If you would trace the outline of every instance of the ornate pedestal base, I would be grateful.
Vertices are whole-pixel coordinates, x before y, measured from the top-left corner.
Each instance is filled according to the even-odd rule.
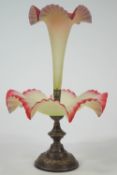
[[[79,166],[79,164],[72,154],[68,153],[64,148],[62,144],[60,142],[61,138],[65,135],[65,132],[61,129],[59,121],[62,117],[51,117],[54,121],[54,126],[51,132],[49,132],[49,134],[54,141],[54,143],[53,143],[48,151],[41,154],[35,162],[35,167],[36,167],[43,170],[47,171],[56,172],[62,172],[69,171],[75,169]]]
[[[68,153],[64,150],[63,152],[65,153],[55,152],[57,153],[49,153],[48,151],[44,153],[43,152],[35,162],[35,166],[40,169],[47,171],[56,172],[63,172],[72,170],[77,168],[78,167],[78,163],[75,158],[74,158],[72,154]]]

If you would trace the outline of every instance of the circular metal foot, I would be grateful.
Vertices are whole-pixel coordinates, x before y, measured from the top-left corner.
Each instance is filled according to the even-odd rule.
[[[73,155],[65,151],[64,152],[59,154],[60,155],[56,155],[56,153],[52,154],[51,154],[47,152],[43,153],[39,156],[35,162],[35,167],[42,170],[54,172],[61,172],[70,171],[75,169],[78,168],[79,164],[77,160],[75,159]]]

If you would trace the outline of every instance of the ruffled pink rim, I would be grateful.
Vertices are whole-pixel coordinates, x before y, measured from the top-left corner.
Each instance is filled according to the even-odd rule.
[[[91,90],[87,91],[90,92],[100,96],[99,100],[101,104],[102,108],[102,113],[104,110],[107,102],[108,94],[107,92],[101,94],[96,90]]]
[[[33,5],[33,7],[32,5],[29,11],[29,21],[31,25],[32,25],[36,23],[40,20],[40,15],[42,19],[43,17],[43,16],[47,15],[51,12],[49,11],[56,10],[54,11],[59,10],[62,14],[63,15],[64,15],[68,17],[69,19],[75,23],[86,22],[90,23],[92,22],[92,18],[90,13],[88,9],[83,5],[80,5],[77,7],[75,9],[72,13],[68,12],[65,10],[64,9],[64,8],[58,5],[50,4],[52,5],[48,5],[40,10],[40,9]]]
[[[32,118],[30,116],[31,112],[31,108],[30,107],[23,97],[19,95],[17,95],[17,91],[13,90],[9,90],[7,93],[6,98],[6,104],[9,112],[11,112],[9,108],[8,100],[10,97],[14,97],[19,100],[19,103],[20,101],[25,110],[26,114],[29,120],[30,119]]]
[[[100,117],[104,110],[106,105],[108,94],[107,93],[103,93],[102,95],[101,93],[101,97],[99,102],[97,99],[88,98],[90,99],[83,100],[80,102],[76,103],[76,106],[75,104],[71,111],[68,115],[70,116],[68,118],[69,120],[70,123],[73,119],[75,115],[75,113],[79,110],[77,109],[81,109],[79,108],[84,104],[88,102],[96,101],[100,103],[101,105],[101,114],[97,116]]]
[[[55,105],[58,105],[58,109],[59,108],[63,110],[63,115],[67,115],[69,123],[70,122],[73,120],[75,113],[79,110],[81,106],[86,104],[88,102],[97,101],[100,105],[101,109],[99,117],[101,115],[105,108],[105,107],[107,100],[108,94],[106,93],[102,93],[102,94],[97,91],[93,90],[88,91],[85,93],[94,94],[98,97],[92,98],[81,99],[81,100],[77,102],[78,101],[76,99],[78,98],[75,93],[70,90],[62,90],[63,93],[67,93],[69,97],[75,100],[76,100],[76,101],[72,106],[71,104],[71,109],[67,108],[66,104],[64,104],[51,98],[45,99],[45,98],[39,101],[35,102],[36,103],[32,106],[31,107],[27,101],[26,102],[25,95],[29,94],[28,93],[32,94],[34,92],[40,92],[38,93],[42,94],[41,91],[34,89],[25,91],[21,94],[18,92],[14,90],[9,90],[7,93],[6,98],[6,102],[9,112],[13,112],[12,111],[9,107],[9,99],[13,97],[14,103],[16,98],[21,104],[24,108],[27,116],[30,120],[32,117],[32,111],[38,106],[39,109],[39,105],[43,105],[48,102],[48,103],[51,102]],[[53,115],[54,117],[54,114]]]
[[[89,10],[88,11],[88,7],[87,9],[84,5],[79,5],[79,6],[75,8],[75,9],[72,13],[68,13],[68,14],[70,18],[70,19],[74,20],[75,17],[78,16],[80,17],[82,21],[88,22],[91,23],[92,21],[92,17]],[[77,24],[77,21],[76,22]]]

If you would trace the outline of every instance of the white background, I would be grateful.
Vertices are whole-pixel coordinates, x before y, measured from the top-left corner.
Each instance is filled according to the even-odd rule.
[[[77,113],[72,123],[70,125],[65,117],[61,122],[63,128],[67,133],[63,140],[64,145],[69,151],[73,153],[80,163],[80,168],[75,171],[69,173],[69,174],[92,175],[98,175],[102,174],[111,175],[116,175],[117,173],[117,104],[117,48],[117,0],[81,0],[30,0],[26,1],[14,0],[10,1],[4,0],[0,0],[0,175],[27,175],[48,174],[33,167],[33,162],[39,154],[49,148],[51,141],[47,134],[52,129],[52,122],[50,118],[41,114],[37,113],[34,118],[30,121],[27,119],[23,109],[18,109],[10,115],[7,110],[5,103],[5,95],[8,89],[15,89],[21,92],[29,88],[33,88],[40,89],[49,96],[52,92],[52,73],[51,50],[47,30],[45,24],[41,22],[33,26],[29,26],[28,16],[29,8],[33,4],[40,8],[44,7],[45,5],[53,3],[61,5],[67,10],[72,12],[77,5],[82,4],[88,7],[92,15],[93,23],[89,24],[74,25],[70,34],[67,46],[65,58],[63,82],[63,88],[68,88],[79,94],[89,89],[96,89],[102,92],[107,91],[109,96],[106,108],[101,118],[99,120],[93,111],[85,108]]]

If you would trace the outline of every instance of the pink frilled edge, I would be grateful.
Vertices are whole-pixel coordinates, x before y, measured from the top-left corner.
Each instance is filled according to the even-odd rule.
[[[9,90],[7,93],[6,98],[6,102],[8,110],[10,113],[14,111],[17,107],[23,107],[25,111],[28,118],[28,119],[32,119],[32,118],[35,114],[37,111],[45,114],[51,116],[61,116],[66,115],[68,119],[68,120],[70,123],[73,119],[75,115],[75,113],[83,107],[85,106],[90,108],[96,112],[97,116],[101,116],[102,112],[104,111],[108,95],[107,93],[98,93],[100,92],[94,90],[90,90],[85,92],[79,96],[78,96],[73,92],[69,90],[62,90],[61,93],[61,98],[60,102],[56,100],[55,101],[51,95],[50,98],[47,98],[45,94],[38,90],[34,89],[30,89],[30,90],[25,91],[22,93],[18,92],[14,90]]]
[[[75,23],[79,24],[81,22],[86,22],[90,23],[92,22],[92,18],[90,13],[88,9],[83,5],[80,5],[76,7],[74,11],[70,13],[70,12],[67,11],[63,8],[58,5],[50,4],[52,5],[47,5],[47,6],[41,9],[40,9],[37,7],[33,5],[31,7],[29,11],[29,21],[31,25],[35,24],[36,23],[41,20],[42,20],[42,19],[45,15],[45,14],[47,15],[51,13],[51,12],[53,13],[57,11],[61,13],[61,15],[68,17],[73,23]]]

